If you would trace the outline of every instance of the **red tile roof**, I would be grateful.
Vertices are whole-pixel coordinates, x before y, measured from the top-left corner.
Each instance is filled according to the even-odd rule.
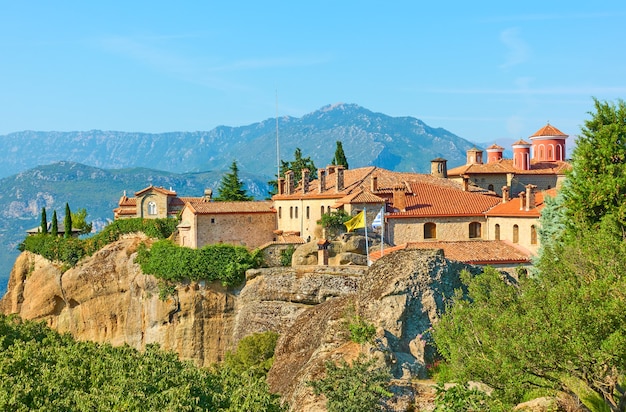
[[[501,198],[493,194],[475,193],[451,187],[443,187],[438,185],[421,182],[408,182],[412,195],[406,195],[406,211],[386,214],[386,218],[400,218],[419,217],[442,216],[482,216],[484,212],[490,209],[501,201]]]
[[[386,255],[395,251],[405,249],[442,249],[446,258],[459,261],[470,264],[486,265],[487,264],[525,264],[530,263],[531,254],[525,249],[507,241],[469,240],[471,241],[434,241],[412,242],[389,248],[384,249],[382,253],[378,250],[370,253],[370,259],[374,261],[380,258],[381,254]]]
[[[368,190],[359,190],[337,201],[333,207],[336,208],[342,205],[355,203],[362,204],[373,204],[371,203],[379,204],[384,203],[385,199],[374,194]]]
[[[569,137],[558,129],[548,123],[547,125],[540,129],[534,134],[531,137],[532,140],[532,137],[548,136]]]
[[[512,144],[512,146],[522,145],[531,146],[532,146],[532,144],[523,140],[524,139],[520,139]]]
[[[492,146],[487,147],[487,150],[492,150],[503,151],[504,149],[503,147],[496,144],[490,145]]]
[[[136,197],[140,196],[146,192],[153,190],[159,193],[164,194],[170,196],[176,196],[176,192],[174,191],[168,190],[162,187],[156,187],[152,185],[149,186],[135,193]]]
[[[544,191],[536,192],[535,195],[535,207],[528,210],[524,208],[520,208],[520,198],[514,198],[505,203],[501,203],[495,206],[486,213],[485,216],[498,217],[520,217],[539,218],[543,207],[545,206],[545,197],[555,197],[557,192],[555,188]]]
[[[464,165],[448,170],[448,175],[452,177],[467,174],[499,174],[514,173],[520,175],[522,174],[527,175],[531,174],[564,175],[566,171],[570,170],[571,166],[568,162],[562,161],[544,161],[530,160],[530,170],[521,170],[514,167],[512,159],[502,159],[498,161],[490,163]]]
[[[246,213],[276,213],[275,209],[273,209],[271,201],[253,201],[231,202],[213,202],[205,201],[200,198],[195,198],[198,200],[193,200],[186,203],[186,207],[190,208],[194,214],[223,214]]]

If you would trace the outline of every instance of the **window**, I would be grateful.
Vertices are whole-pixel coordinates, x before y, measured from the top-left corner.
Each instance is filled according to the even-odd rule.
[[[210,222],[212,223],[210,224],[214,224],[215,222],[215,218],[211,218]]]
[[[310,207],[308,206],[306,206],[306,219],[310,219]]]
[[[325,210],[323,204],[321,207],[321,215],[324,215]]]
[[[469,238],[481,238],[482,235],[481,230],[481,223],[479,222],[471,222],[469,226]]]
[[[494,186],[493,184],[489,184],[488,186],[488,190],[490,191],[494,191]]]
[[[500,225],[498,224],[496,224],[494,230],[494,240],[500,240]]]
[[[537,243],[537,232],[536,227],[537,226],[533,225],[531,227],[531,237],[530,242],[532,245],[536,245]]]
[[[290,210],[290,219],[293,219],[293,208],[291,205]]]
[[[331,212],[331,207],[329,206],[327,206],[327,213],[330,214]]]
[[[436,239],[436,224],[431,222],[429,222],[424,224],[424,239]]]
[[[298,216],[298,208],[296,205],[295,210],[295,217],[297,220]]]
[[[157,213],[157,207],[155,202],[154,201],[150,201],[148,204],[148,214],[151,215],[156,215]]]
[[[517,224],[513,226],[513,243],[519,243],[519,227]]]
[[[282,215],[282,207],[279,207],[278,210],[278,218],[281,219]]]

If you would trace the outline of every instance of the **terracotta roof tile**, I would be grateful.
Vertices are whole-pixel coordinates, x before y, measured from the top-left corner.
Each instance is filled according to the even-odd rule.
[[[243,213],[275,213],[275,209],[273,209],[271,201],[254,201],[232,202],[211,202],[200,200],[194,200],[186,203],[186,207],[190,207],[195,214],[220,214]]]
[[[531,146],[532,146],[532,144],[523,140],[524,139],[520,139],[512,144],[512,146],[522,145]]]
[[[152,185],[149,186],[135,193],[136,197],[140,196],[146,192],[152,190],[170,196],[176,196],[176,192],[174,191],[168,190],[164,188],[160,187],[156,187]]]
[[[566,171],[571,169],[571,165],[567,162],[563,161],[543,161],[531,160],[530,170],[521,170],[514,167],[512,159],[502,159],[497,162],[491,163],[464,165],[448,170],[448,176],[460,176],[464,174],[481,174],[514,173],[519,175],[524,174],[553,174],[564,175]]]
[[[459,261],[470,264],[499,264],[530,263],[531,255],[528,251],[507,241],[469,240],[471,241],[434,241],[412,242],[383,250],[383,254],[386,255],[395,251],[405,249],[442,249],[446,258]],[[370,258],[373,262],[381,257],[381,250],[370,253]]]
[[[504,149],[503,147],[496,144],[490,145],[492,146],[487,147],[487,150],[492,150],[503,151]]]
[[[451,187],[442,187],[438,185],[418,182],[409,182],[413,195],[406,195],[406,212],[401,212],[391,213],[386,216],[390,218],[426,217],[430,216],[479,216],[500,202],[501,200],[499,196],[471,192]]]
[[[549,190],[537,192],[535,194],[535,207],[528,210],[522,209],[520,206],[520,198],[514,198],[505,203],[501,203],[495,206],[486,213],[485,216],[498,217],[520,217],[539,218],[543,207],[545,206],[545,197],[555,197],[557,192],[555,188]]]
[[[531,137],[532,140],[532,137],[548,136],[569,137],[558,129],[548,123],[547,125],[540,129],[534,134]]]

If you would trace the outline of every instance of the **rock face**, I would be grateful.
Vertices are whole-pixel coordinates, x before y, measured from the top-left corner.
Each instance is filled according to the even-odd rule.
[[[291,406],[293,411],[307,411],[324,410],[324,400],[315,396],[306,382],[321,378],[324,373],[324,363],[328,360],[336,361],[342,358],[348,361],[354,359],[361,353],[376,357],[390,366],[395,377],[405,380],[426,375],[425,365],[429,359],[426,334],[431,325],[436,321],[445,308],[445,297],[452,297],[455,288],[460,287],[459,273],[463,268],[476,272],[476,268],[456,262],[446,261],[441,251],[402,250],[385,257],[374,264],[360,282],[357,293],[330,300],[304,311],[280,337],[275,354],[275,362],[267,377],[271,390],[280,393]],[[374,344],[359,345],[349,340],[347,327],[351,311],[356,313],[377,328]]]

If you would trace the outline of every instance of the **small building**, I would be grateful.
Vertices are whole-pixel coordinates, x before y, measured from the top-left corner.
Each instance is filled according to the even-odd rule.
[[[176,217],[184,206],[186,201],[190,201],[196,199],[203,199],[203,197],[194,198],[192,197],[178,197],[175,191],[150,185],[134,194],[134,197],[127,197],[125,192],[118,202],[118,206],[114,211],[114,219],[135,218],[159,218]]]
[[[275,240],[276,213],[271,201],[219,202],[212,202],[207,199],[193,199],[186,202],[181,213],[181,222],[178,226],[179,245],[194,248],[199,248],[209,244],[223,243],[244,246],[250,249],[256,248]]]
[[[26,232],[28,236],[39,234],[41,233],[41,225],[27,230]],[[65,236],[65,228],[63,222],[58,222],[57,227],[57,236]],[[78,237],[81,231],[80,229],[72,228],[71,237]],[[49,235],[52,230],[52,222],[47,222],[47,229]]]

